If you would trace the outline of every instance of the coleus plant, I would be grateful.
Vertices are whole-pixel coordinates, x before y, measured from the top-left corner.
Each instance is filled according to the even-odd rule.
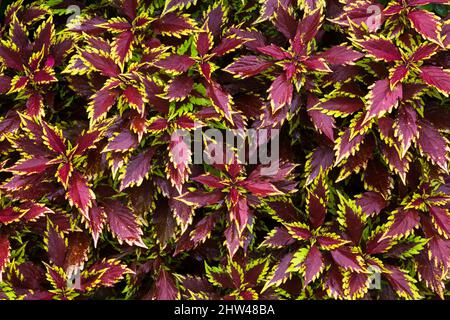
[[[450,31],[449,0],[418,0],[302,1],[174,0],[50,1],[8,1],[0,25],[0,299],[400,299],[447,299],[449,295],[450,217],[449,133]],[[250,147],[247,139],[240,145],[226,146],[206,134],[207,130],[245,134],[247,130],[278,130],[239,157],[240,147]],[[267,173],[267,163],[247,161],[266,143],[274,145],[279,134],[279,156],[270,166],[276,168]],[[81,13],[73,20],[69,6],[76,5]],[[202,152],[203,163],[194,162],[195,152]],[[201,151],[194,149],[189,140],[202,146]]]

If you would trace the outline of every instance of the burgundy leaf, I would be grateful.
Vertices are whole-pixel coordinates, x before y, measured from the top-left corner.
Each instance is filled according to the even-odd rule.
[[[142,242],[141,236],[143,233],[139,225],[135,216],[131,210],[116,200],[109,200],[108,202],[102,203],[102,205],[105,211],[108,225],[112,233],[116,236],[120,243],[125,242],[130,245],[135,245],[146,249],[146,245]]]
[[[263,59],[257,56],[249,55],[251,56],[246,56],[240,57],[234,62],[225,69],[227,71],[235,75],[237,75],[243,78],[254,76],[264,71],[272,66],[272,62]]]
[[[313,245],[309,250],[304,262],[305,272],[304,285],[305,287],[323,270],[324,266],[323,258],[322,255],[317,247]]]

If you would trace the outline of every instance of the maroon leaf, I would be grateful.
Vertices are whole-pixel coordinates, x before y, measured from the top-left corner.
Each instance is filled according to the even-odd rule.
[[[319,104],[318,108],[325,111],[331,112],[331,114],[336,114],[340,115],[344,114],[351,114],[363,108],[365,104],[358,98],[340,97],[336,97],[338,98],[333,98]]]
[[[153,222],[155,226],[156,230],[156,240],[160,243],[162,248],[164,248],[169,240],[174,236],[175,228],[176,225],[175,220],[169,206],[165,205],[159,209],[154,212],[153,217]]]
[[[96,247],[100,235],[103,229],[105,220],[106,220],[106,215],[104,210],[102,207],[98,207],[95,203],[90,209],[88,213],[89,220],[88,224],[91,231],[94,242],[94,246]]]
[[[419,137],[417,143],[419,147],[422,152],[426,156],[434,163],[446,171],[448,170],[447,163],[447,143],[446,139],[442,136],[436,128],[426,121],[423,120],[419,122]]]
[[[181,100],[187,97],[191,92],[193,88],[194,82],[192,78],[187,76],[182,75],[182,76],[176,78],[172,81],[170,83],[167,89],[167,98],[170,100]]]
[[[194,29],[194,27],[191,22],[187,17],[171,12],[164,15],[158,19],[154,20],[151,24],[151,30],[157,34],[169,35],[173,35],[186,33]]]
[[[440,29],[440,25],[439,18],[430,12],[423,10],[413,10],[408,13],[407,17],[411,22],[415,30],[427,39],[438,43],[442,43],[439,37]]]
[[[304,286],[305,287],[323,270],[324,266],[323,258],[322,255],[319,250],[314,244],[309,250],[304,262],[305,271]]]
[[[285,228],[276,227],[265,239],[264,244],[271,247],[284,247],[293,244],[295,241]]]
[[[174,278],[165,269],[161,269],[159,273],[158,277],[155,283],[155,300],[176,300],[179,294],[175,282]]]
[[[361,207],[362,208],[362,212],[370,216],[378,215],[387,205],[388,203],[387,202],[381,194],[376,192],[368,191],[361,195],[356,201],[357,205]]]
[[[289,277],[291,273],[287,271],[291,263],[293,257],[293,253],[289,253],[284,256],[283,257],[280,262],[276,267],[275,271],[268,282],[266,283],[265,288],[267,288],[273,285],[278,284],[279,284]]]
[[[439,67],[435,66],[425,66],[420,68],[420,76],[423,81],[428,84],[432,86],[445,93],[450,93],[450,72]]]
[[[292,100],[293,90],[293,86],[287,78],[285,74],[283,73],[276,78],[272,84],[269,90],[269,98],[271,101],[271,105],[274,112],[278,110],[287,104],[290,104]]]
[[[0,56],[8,68],[11,68],[18,71],[23,71],[23,63],[21,59],[21,55],[19,54],[11,48],[8,47],[1,43],[0,48]]]
[[[100,286],[111,287],[115,284],[122,279],[125,274],[131,272],[123,265],[121,265],[119,261],[113,259],[107,260],[105,259],[96,263],[87,270],[81,274],[81,289],[84,291],[91,291],[95,289]]]
[[[87,215],[87,213],[92,204],[92,200],[96,198],[94,194],[87,184],[87,182],[83,176],[79,172],[75,170],[73,172],[69,182],[68,190],[66,195],[70,203],[76,207],[85,215]]]
[[[399,208],[394,214],[394,219],[392,224],[387,231],[386,236],[391,236],[393,237],[407,234],[417,227],[420,219],[417,211],[413,209],[406,210]]]
[[[62,235],[54,226],[49,223],[47,233],[47,240],[48,256],[50,261],[54,264],[59,267],[63,267],[65,259],[66,251],[67,249],[64,237]]]
[[[269,68],[272,64],[272,62],[263,59],[257,56],[249,55],[251,56],[246,56],[240,57],[234,62],[225,69],[227,71],[235,75],[237,75],[243,78],[254,76],[264,71]]]
[[[126,169],[125,174],[120,186],[120,191],[132,185],[140,185],[150,169],[151,163],[154,153],[154,149],[150,149],[140,153],[135,157],[131,159]]]
[[[111,109],[114,104],[120,93],[119,91],[112,88],[113,87],[117,87],[121,82],[116,82],[106,86],[100,90],[95,93],[92,98],[91,107],[92,109],[90,113],[92,120],[96,120],[102,116]]]
[[[101,134],[101,130],[93,130],[85,133],[79,136],[76,141],[76,145],[74,151],[73,150],[73,155],[82,155],[88,149],[92,147],[99,138]]]
[[[94,68],[100,72],[104,75],[108,77],[117,77],[120,73],[120,69],[116,64],[113,59],[103,54],[92,52],[82,51],[82,57]]]
[[[235,50],[243,44],[247,40],[234,36],[230,36],[222,39],[220,43],[213,49],[211,53],[219,57],[224,55],[230,52]]]
[[[364,120],[366,122],[374,117],[379,117],[383,116],[387,112],[389,112],[398,105],[398,101],[402,99],[402,88],[401,84],[397,84],[392,90],[390,84],[388,80],[378,80],[371,87],[371,91],[369,95],[369,104],[368,111]]]
[[[40,173],[44,171],[50,164],[50,160],[46,158],[38,157],[34,157],[36,158],[29,159],[25,159],[20,161],[13,166],[7,169],[7,171],[15,173],[27,174]]]
[[[419,134],[417,123],[417,114],[413,107],[407,104],[402,106],[399,110],[398,115],[395,126],[395,134],[398,138],[401,143],[402,147],[402,154],[405,155],[409,148],[412,142],[416,139]]]
[[[292,39],[295,37],[297,26],[297,22],[295,18],[286,10],[282,7],[279,7],[277,11],[276,12],[276,17],[274,23],[277,30],[281,32],[287,39]]]
[[[396,267],[387,265],[386,267],[390,273],[385,273],[386,277],[396,292],[402,295],[405,295],[412,298],[416,297],[415,291],[410,280],[406,276],[405,272]]]
[[[104,152],[109,151],[121,152],[129,150],[136,147],[138,145],[138,141],[136,135],[132,133],[132,132],[128,130],[124,130],[119,133],[107,146],[104,150]]]
[[[161,60],[155,62],[155,65],[165,70],[180,72],[186,72],[189,68],[195,64],[195,60],[194,60],[190,57],[186,55],[181,55],[173,54]]]
[[[344,268],[348,268],[355,271],[362,271],[362,268],[358,259],[359,256],[355,253],[353,253],[350,249],[341,247],[341,248],[336,249],[331,251],[331,254],[335,262],[340,266]]]
[[[44,139],[48,144],[49,147],[54,151],[60,154],[64,155],[66,151],[66,147],[62,136],[58,133],[52,128],[48,126],[44,121],[43,123]]]
[[[333,165],[334,155],[333,149],[327,145],[323,144],[318,146],[312,153],[308,162],[309,175],[308,178],[307,183],[311,182],[319,175],[321,171],[326,171]]]
[[[360,44],[369,54],[373,55],[376,59],[381,59],[387,62],[391,62],[401,60],[402,58],[401,54],[399,50],[391,41],[382,39],[369,39],[371,40],[361,41]]]
[[[117,200],[111,200],[102,204],[106,214],[107,220],[108,225],[112,233],[116,236],[120,243],[125,242],[130,245],[134,245],[146,248],[146,245],[142,241],[141,236],[143,233],[140,227],[137,222],[136,218],[132,211],[127,207],[123,205]]]
[[[6,266],[9,261],[10,255],[10,244],[8,238],[5,234],[0,234],[0,282],[2,278],[2,273]]]
[[[322,58],[328,63],[332,65],[341,65],[350,63],[360,59],[365,55],[352,49],[344,45],[337,45],[339,46],[334,46],[318,54],[317,57]]]
[[[232,99],[231,95],[224,91],[218,83],[212,82],[207,84],[207,95],[211,100],[216,111],[221,114],[225,116],[226,119],[233,123],[232,118]]]
[[[446,238],[450,238],[450,214],[447,209],[433,206],[430,207],[430,212],[434,226],[436,227],[440,234]]]

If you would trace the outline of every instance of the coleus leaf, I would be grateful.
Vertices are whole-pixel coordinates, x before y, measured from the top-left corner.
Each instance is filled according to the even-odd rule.
[[[191,92],[193,88],[194,82],[192,78],[187,76],[180,76],[171,81],[167,89],[167,97],[170,101],[177,100],[181,100],[187,97]]]
[[[265,238],[264,242],[263,243],[264,246],[275,247],[281,248],[289,245],[294,243],[295,241],[293,238],[285,228],[277,227],[271,231]]]
[[[408,235],[412,230],[418,226],[420,220],[419,215],[417,211],[413,209],[406,209],[400,208],[392,213],[393,218],[392,223],[386,233],[386,236],[393,237]]]
[[[325,144],[320,144],[309,156],[308,154],[308,159],[305,167],[305,171],[308,175],[306,183],[308,186],[313,180],[319,176],[320,172],[327,172],[333,164],[334,156],[333,148]]]
[[[225,118],[233,124],[232,113],[232,105],[233,103],[232,96],[222,88],[217,82],[211,82],[207,84],[206,90],[207,89],[206,93],[211,100],[216,111],[220,114],[224,115]]]
[[[57,266],[62,267],[64,266],[65,257],[67,248],[67,244],[65,239],[62,233],[60,232],[53,226],[51,222],[48,222],[46,242],[47,246],[47,250],[50,261]]]
[[[290,235],[294,238],[298,240],[308,240],[311,236],[312,235],[307,225],[303,224],[299,222],[293,222],[295,223],[290,223],[285,225]]]
[[[1,210],[0,211],[0,222],[5,225],[10,223],[19,221],[21,218],[25,213],[26,212],[15,207],[7,207]]]
[[[242,243],[241,238],[241,233],[238,229],[236,223],[231,223],[224,232],[225,238],[226,239],[225,243],[230,257],[232,257],[235,255]]]
[[[332,254],[333,259],[337,264],[343,268],[347,268],[356,271],[363,271],[360,260],[361,258],[359,255],[353,252],[348,248],[344,247],[339,248],[331,251],[331,256]]]
[[[364,56],[361,52],[356,51],[345,45],[337,45],[317,54],[317,58],[322,58],[328,63],[332,65],[339,65],[348,64],[360,59]]]
[[[130,59],[132,55],[132,49],[133,43],[135,39],[133,32],[128,30],[120,33],[116,38],[112,44],[112,56],[120,63],[124,63]]]
[[[120,202],[116,200],[110,200],[107,202],[102,202],[102,206],[106,214],[107,222],[108,226],[112,233],[116,236],[120,243],[124,242],[130,245],[135,245],[143,248],[147,248],[143,242],[141,238],[143,233],[139,225],[138,225],[136,217],[132,211],[128,207],[124,205]]]
[[[92,291],[101,286],[107,287],[111,287],[121,280],[126,273],[131,273],[131,270],[127,269],[126,266],[120,264],[120,261],[113,259],[108,260],[104,259],[96,263],[89,268],[83,271],[81,275],[81,290],[89,292]]]
[[[450,71],[441,68],[436,66],[424,66],[420,68],[420,77],[425,83],[430,85],[434,87],[438,90],[446,94],[450,93]]]
[[[293,253],[289,253],[284,256],[283,257],[274,269],[269,278],[269,280],[265,285],[261,292],[263,292],[272,286],[281,284],[284,281],[289,277],[291,273],[288,270],[291,263],[293,257]]]
[[[90,103],[90,118],[94,121],[104,116],[106,112],[108,112],[114,104],[119,96],[121,92],[116,88],[120,85],[120,81],[111,81],[105,84],[105,86],[94,94]]]
[[[189,7],[192,3],[196,3],[196,0],[166,0],[165,3],[164,11],[162,12],[166,13],[174,10],[178,8],[180,8]]]
[[[134,185],[139,186],[148,173],[150,169],[151,163],[154,153],[154,149],[150,149],[140,153],[137,156],[130,160],[129,164],[127,165],[125,173],[120,186],[120,191],[130,186]]]
[[[269,90],[269,100],[270,98],[272,108],[274,112],[278,110],[284,106],[290,104],[292,100],[293,94],[293,86],[287,78],[285,73],[280,74],[273,82]]]
[[[323,270],[325,266],[322,255],[319,249],[314,245],[312,245],[309,250],[307,254],[303,264],[305,269],[304,284],[305,287],[312,281],[320,275]]]
[[[161,269],[159,273],[158,277],[155,283],[155,300],[176,300],[179,296],[179,292],[176,286],[175,280],[171,274],[167,270]]]
[[[362,234],[364,226],[364,222],[363,217],[361,214],[361,210],[356,204],[354,200],[347,199],[345,196],[340,193],[337,193],[340,199],[340,203],[338,206],[338,221],[344,229],[353,243],[357,246],[359,244]]]
[[[1,235],[0,233],[0,281],[2,281],[2,273],[6,266],[9,261],[10,255],[10,243],[8,238],[7,235],[2,233]]]
[[[449,239],[450,237],[450,214],[448,210],[447,209],[434,206],[431,206],[429,210],[430,210],[430,214],[432,219],[433,225],[435,226],[441,236],[442,235],[444,238]]]
[[[268,68],[274,64],[270,61],[265,60],[260,57],[252,55],[244,56],[240,57],[234,62],[224,70],[227,71],[234,75],[238,76],[241,78],[245,78],[257,75],[268,69]]]
[[[137,136],[134,134],[129,130],[123,130],[116,136],[111,140],[103,151],[105,152],[110,151],[120,152],[124,152],[136,147],[138,143]]]
[[[444,283],[444,270],[440,266],[436,266],[432,260],[427,254],[426,252],[422,251],[416,258],[417,263],[418,267],[417,270],[419,278],[425,285],[438,295],[442,299],[444,299],[445,284]]]
[[[194,60],[190,57],[186,55],[182,55],[172,54],[165,58],[156,62],[155,63],[156,66],[165,70],[173,71],[178,72],[185,72],[191,67],[195,64],[195,60]]]
[[[448,171],[448,151],[447,142],[445,138],[440,134],[438,130],[427,121],[422,120],[418,122],[419,126],[419,137],[417,140],[417,144],[421,152],[429,159],[435,164],[442,168],[444,171]]]
[[[214,56],[220,57],[230,52],[235,50],[241,46],[241,45],[247,41],[246,39],[243,39],[234,35],[233,35],[222,38],[221,42],[212,50],[211,54],[216,55]]]
[[[314,228],[319,228],[324,222],[327,211],[327,187],[322,176],[320,176],[308,191],[307,198],[306,197],[307,205],[307,211],[309,215],[309,219],[311,224]]]
[[[43,137],[45,142],[46,142],[50,149],[60,154],[65,154],[67,148],[65,144],[64,139],[61,132],[51,127],[44,122],[41,124],[43,125],[43,129],[44,135]]]
[[[383,39],[372,39],[364,41],[358,42],[366,51],[377,59],[381,59],[387,62],[391,62],[401,60],[402,58],[401,54],[399,50],[391,41]]]
[[[354,112],[358,111],[364,107],[364,103],[359,98],[341,97],[335,97],[337,98],[332,98],[324,102],[322,102],[316,107],[328,114],[335,116],[343,116],[354,113]]]
[[[365,117],[364,122],[366,122],[375,117],[380,117],[389,112],[398,105],[399,100],[401,100],[403,95],[402,85],[398,84],[392,89],[388,80],[377,80],[370,88],[371,90],[368,96],[368,110]]]
[[[88,213],[88,221],[89,229],[91,230],[94,243],[94,247],[96,247],[100,235],[103,229],[106,219],[106,214],[103,208],[98,206],[95,202],[94,202],[90,209]]]
[[[99,129],[92,129],[82,134],[77,138],[75,147],[71,153],[73,155],[83,155],[87,149],[92,148],[97,141],[101,138],[102,131]]]
[[[257,22],[261,22],[266,20],[271,17],[276,12],[279,7],[286,8],[291,4],[292,0],[270,0],[262,2],[262,4],[260,16],[257,21]]]
[[[293,16],[286,10],[285,10],[282,6],[277,9],[274,21],[274,24],[278,31],[282,33],[286,38],[287,39],[292,39],[295,37],[297,26],[297,22]]]
[[[389,273],[385,273],[385,275],[391,285],[397,294],[402,297],[412,299],[416,299],[420,298],[417,287],[414,284],[415,280],[411,277],[404,271],[396,267],[387,265],[385,266]]]
[[[90,244],[90,240],[88,236],[83,232],[73,232],[68,235],[67,248],[64,263],[64,268],[68,274],[79,268],[84,268],[84,263],[88,260],[88,256]]]
[[[92,200],[95,199],[95,195],[88,185],[86,180],[81,173],[76,170],[74,170],[70,178],[68,187],[66,195],[67,198],[71,204],[79,209],[82,214],[87,215],[87,213],[92,204]]]
[[[397,119],[395,125],[395,135],[401,143],[401,153],[403,158],[411,145],[411,143],[415,141],[419,134],[417,123],[417,113],[412,106],[408,104],[405,104],[399,109]]]
[[[370,191],[369,191],[362,194],[357,198],[356,203],[356,204],[362,208],[362,212],[367,215],[370,216],[378,215],[387,205],[388,203],[387,202],[381,194],[376,192]]]
[[[144,114],[144,104],[146,101],[145,97],[145,93],[143,92],[142,88],[138,88],[132,85],[128,85],[123,92],[123,96],[126,101],[129,105],[131,107],[137,110],[141,115]]]
[[[440,33],[442,28],[438,17],[432,13],[428,11],[422,10],[411,10],[407,15],[407,17],[411,22],[415,30],[427,39],[436,43],[441,44]]]
[[[98,53],[94,52],[83,51],[81,54],[82,57],[91,67],[100,72],[104,75],[108,77],[113,77],[111,78],[117,77],[120,73],[120,69],[116,64],[113,59],[106,54],[99,51]]]
[[[0,43],[0,56],[6,65],[7,66],[12,69],[19,71],[23,71],[23,63],[20,57],[20,55],[16,51],[2,43],[1,45]]]
[[[28,159],[24,159],[20,160],[13,166],[7,169],[6,170],[10,172],[21,174],[25,174],[29,175],[30,174],[41,173],[48,168],[51,164],[51,160],[41,157],[34,157],[36,158]]]
[[[299,22],[294,40],[293,42],[295,43],[297,42],[296,38],[300,40],[300,42],[304,45],[308,43],[313,40],[320,28],[322,21],[323,17],[323,13],[321,7],[312,12],[306,13],[303,19]],[[295,45],[294,46],[294,50],[296,50]]]
[[[155,34],[161,34],[165,36],[174,36],[187,35],[192,32],[195,28],[195,22],[186,15],[182,15],[170,12],[151,22],[150,26]]]

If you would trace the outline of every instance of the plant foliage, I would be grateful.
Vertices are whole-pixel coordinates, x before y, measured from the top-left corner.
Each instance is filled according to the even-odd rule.
[[[4,8],[0,28],[0,299],[428,299],[449,298],[450,238],[450,144],[450,23],[449,0],[265,0],[189,0],[17,1]],[[279,129],[282,144],[275,174],[265,175],[263,164],[240,163],[233,149],[231,161],[194,163],[190,146],[178,134],[180,128],[194,136],[194,130],[218,130]],[[204,140],[205,158],[211,157],[214,141]],[[373,286],[373,277],[379,277],[379,286]],[[180,151],[186,156],[177,162]]]

